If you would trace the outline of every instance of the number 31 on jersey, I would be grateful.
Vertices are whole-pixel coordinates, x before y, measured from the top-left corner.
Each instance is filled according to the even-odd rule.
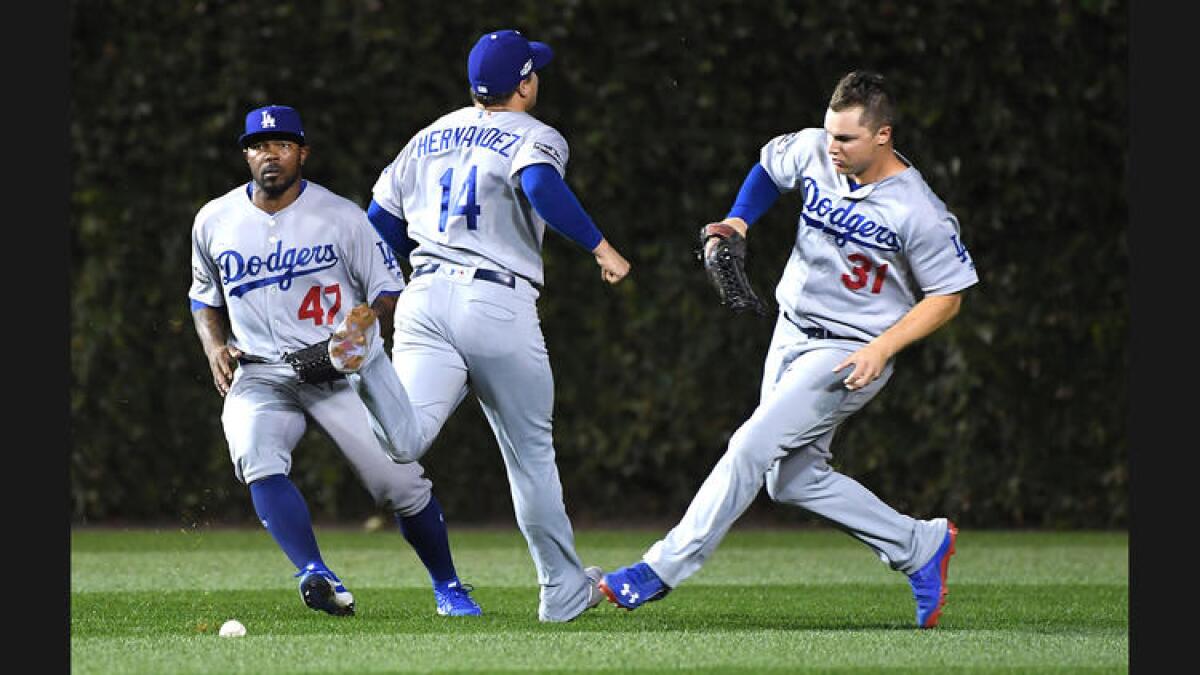
[[[886,263],[873,267],[870,258],[858,253],[847,256],[849,260],[856,265],[851,270],[851,274],[843,274],[840,279],[849,290],[856,291],[866,286],[871,275],[872,269],[874,267],[874,277],[870,292],[877,295],[881,292],[887,273],[888,267]]]

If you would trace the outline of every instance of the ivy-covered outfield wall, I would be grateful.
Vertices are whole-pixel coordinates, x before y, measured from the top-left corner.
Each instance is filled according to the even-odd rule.
[[[630,279],[615,288],[602,283],[590,254],[551,232],[545,243],[546,288],[539,306],[556,380],[555,439],[568,508],[577,523],[671,521],[679,516],[735,429],[753,410],[772,320],[731,316],[719,306],[692,253],[699,225],[723,217],[763,142],[780,133],[821,124],[830,89],[843,72],[860,66],[880,70],[892,80],[900,99],[897,145],[956,214],[982,280],[951,325],[899,356],[897,373],[882,395],[849,421],[835,441],[835,463],[901,510],[923,517],[948,514],[977,527],[1123,527],[1128,524],[1127,335],[1127,8],[1124,2],[1029,0],[1002,2],[643,2],[634,0],[397,2],[350,0],[299,2],[76,0],[71,7],[71,506],[74,521],[239,522],[254,518],[246,492],[233,477],[219,420],[221,406],[192,327],[188,306],[190,225],[201,204],[249,178],[235,141],[245,112],[268,102],[294,105],[304,118],[313,151],[305,175],[365,206],[376,176],[412,133],[442,113],[467,103],[464,61],[474,38],[492,28],[514,27],[554,47],[536,113],[571,142],[568,182],[599,226],[634,265]],[[456,522],[511,520],[509,493],[494,439],[476,403],[469,398],[448,423],[425,463],[449,518]],[[293,475],[318,519],[361,518],[374,508],[325,438],[312,430],[297,449]],[[795,232],[799,197],[790,193],[752,228],[748,267],[754,285],[769,293],[783,269]],[[760,519],[803,520],[762,498],[751,511]]]

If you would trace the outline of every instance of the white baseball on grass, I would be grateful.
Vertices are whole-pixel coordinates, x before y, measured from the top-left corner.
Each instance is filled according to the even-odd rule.
[[[219,630],[219,635],[223,637],[240,637],[246,635],[246,628],[242,623],[235,619],[231,619],[222,624]]]

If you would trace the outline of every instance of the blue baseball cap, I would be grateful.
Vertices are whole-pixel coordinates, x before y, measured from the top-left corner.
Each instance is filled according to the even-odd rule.
[[[296,141],[302,145],[306,144],[302,123],[298,112],[293,107],[278,105],[269,105],[250,111],[245,117],[245,131],[239,138],[240,145],[244,148],[248,146],[260,137],[276,137],[289,138]]]
[[[481,36],[472,49],[468,58],[468,76],[472,92],[488,96],[503,95],[516,90],[518,83],[532,72],[546,66],[553,57],[553,51],[544,43],[527,40],[519,31],[508,29],[491,32]]]

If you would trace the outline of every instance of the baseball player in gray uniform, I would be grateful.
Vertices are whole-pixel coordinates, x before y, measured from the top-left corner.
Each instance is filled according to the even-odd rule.
[[[383,443],[392,459],[400,463],[418,461],[470,388],[477,397],[497,439],[507,471],[516,520],[527,541],[540,584],[539,620],[553,622],[569,621],[600,602],[599,567],[584,568],[575,550],[572,527],[565,510],[552,438],[553,380],[536,304],[543,285],[541,246],[547,224],[594,255],[603,280],[614,285],[627,275],[630,265],[603,237],[564,182],[569,147],[559,132],[530,115],[539,93],[538,71],[553,57],[548,45],[530,41],[513,29],[485,33],[469,53],[467,73],[474,104],[446,114],[414,135],[376,181],[368,214],[382,238],[413,265],[410,282],[397,303],[392,360],[346,347],[357,341],[372,346],[375,321],[368,310],[329,346],[335,363],[347,365],[364,401],[378,420]],[[371,371],[395,367],[401,387]]]
[[[962,291],[979,280],[960,236],[959,224],[909,161],[893,149],[893,99],[880,74],[854,71],[841,78],[830,100],[823,127],[778,136],[763,146],[758,163],[752,168],[724,222],[742,235],[785,191],[800,190],[802,199],[796,242],[775,294],[780,310],[765,362],[758,408],[730,439],[728,447],[698,491],[680,522],[635,564],[606,574],[599,586],[612,603],[629,611],[660,598],[698,571],[765,483],[771,499],[803,508],[826,519],[872,549],[890,567],[907,575],[916,601],[916,624],[926,629],[937,625],[945,599],[949,557],[955,552],[956,526],[946,518],[919,520],[895,511],[860,483],[830,468],[831,442],[840,424],[879,393],[893,373],[894,356],[909,344],[932,333],[959,312]]]
[[[442,512],[420,463],[394,464],[381,452],[367,412],[345,377],[334,371],[325,381],[293,366],[296,356],[327,340],[356,304],[370,302],[388,317],[405,280],[389,249],[382,244],[361,207],[300,176],[309,152],[299,114],[292,107],[273,105],[250,111],[240,141],[253,180],[207,203],[196,215],[192,231],[192,283],[189,291],[195,327],[207,357],[217,390],[225,397],[222,420],[236,477],[248,486],[257,516],[298,571],[300,595],[309,607],[336,615],[354,614],[354,598],[322,559],[304,498],[289,478],[293,450],[311,419],[333,440],[377,504],[393,512],[400,530],[429,570],[439,615],[476,615],[481,611],[455,573]]]

